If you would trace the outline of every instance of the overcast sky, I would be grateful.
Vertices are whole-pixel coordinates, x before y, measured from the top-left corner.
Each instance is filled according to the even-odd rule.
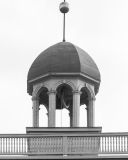
[[[30,67],[35,58],[44,50],[50,46],[59,42],[62,41],[62,36],[63,16],[59,10],[59,4],[63,1],[59,0],[0,0],[0,133],[26,133],[25,127],[32,127],[32,106],[31,97],[27,93],[27,74]],[[87,52],[93,59],[96,63],[101,73],[101,83],[99,92],[96,96],[95,113],[95,126],[102,126],[102,132],[128,132],[128,0],[67,0],[70,6],[70,10],[66,17],[66,40],[78,46]],[[46,126],[47,121],[46,118],[46,109],[41,105],[40,116],[40,126]],[[80,126],[86,126],[86,117],[85,106],[81,106],[81,113]],[[65,118],[69,112],[63,111],[63,126],[67,126],[69,120],[65,121]],[[60,126],[60,117],[57,111],[57,125]]]

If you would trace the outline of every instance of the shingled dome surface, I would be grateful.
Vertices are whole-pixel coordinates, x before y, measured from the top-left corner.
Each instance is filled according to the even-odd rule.
[[[90,77],[100,81],[100,73],[97,66],[91,57],[84,51],[78,47],[68,42],[60,42],[50,47],[41,53],[34,61],[29,70],[28,75],[28,81],[39,78],[40,77],[47,74],[58,73],[78,73],[82,73]]]

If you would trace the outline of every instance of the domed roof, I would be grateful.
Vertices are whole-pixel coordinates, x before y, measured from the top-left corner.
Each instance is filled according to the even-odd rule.
[[[28,81],[30,81],[34,79],[38,79],[38,78],[43,76],[47,74],[59,74],[66,73],[64,74],[77,73],[81,73],[94,79],[100,81],[100,73],[97,66],[91,57],[83,50],[76,46],[71,43],[67,42],[60,42],[50,47],[41,53],[34,61],[29,70],[28,75]]]

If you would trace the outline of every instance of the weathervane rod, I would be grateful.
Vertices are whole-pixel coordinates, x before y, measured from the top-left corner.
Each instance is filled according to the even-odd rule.
[[[63,42],[65,42],[65,14],[64,12],[64,16],[63,29]]]
[[[60,5],[60,9],[61,13],[63,13],[64,14],[63,23],[63,42],[65,42],[65,13],[67,13],[69,10],[69,4],[66,2],[65,1],[65,0],[64,1],[64,3],[63,1]]]

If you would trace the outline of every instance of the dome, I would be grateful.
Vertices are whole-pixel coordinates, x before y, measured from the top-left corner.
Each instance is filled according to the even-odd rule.
[[[92,58],[90,57],[88,53],[71,43],[67,42],[60,42],[50,47],[41,53],[34,61],[31,66],[29,70],[27,80],[28,78],[28,82],[38,79],[47,75],[55,75],[53,74],[60,75],[67,75],[80,74],[80,73],[95,80],[100,81],[100,73],[96,64]]]

